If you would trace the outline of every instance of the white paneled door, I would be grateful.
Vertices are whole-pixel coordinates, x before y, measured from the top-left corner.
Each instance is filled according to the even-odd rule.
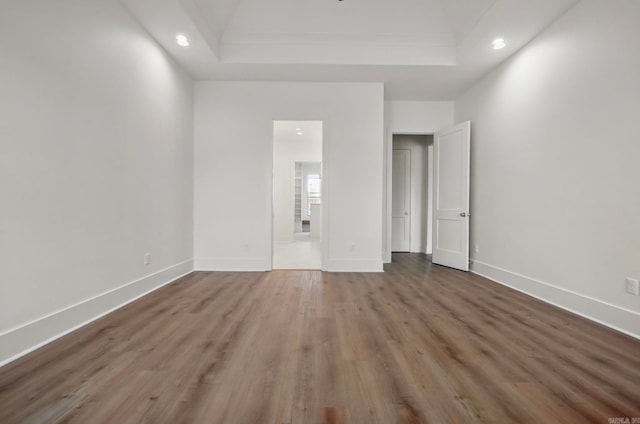
[[[410,248],[410,175],[411,151],[408,149],[394,149],[392,160],[392,237],[391,250],[394,252],[409,252]]]
[[[434,198],[433,231],[433,263],[447,266],[465,271],[469,271],[469,195],[470,171],[469,167],[470,157],[470,122],[467,121],[441,131],[434,136]]]

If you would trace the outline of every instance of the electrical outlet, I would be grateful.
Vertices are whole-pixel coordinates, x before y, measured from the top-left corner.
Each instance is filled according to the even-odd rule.
[[[146,266],[150,265],[151,261],[151,254],[149,253],[145,253],[143,258],[143,262],[145,266]]]
[[[631,278],[626,278],[626,292],[637,296],[640,295],[640,284],[639,280]]]
[[[478,244],[475,244],[474,247],[475,253],[478,253],[479,252],[479,248]]]

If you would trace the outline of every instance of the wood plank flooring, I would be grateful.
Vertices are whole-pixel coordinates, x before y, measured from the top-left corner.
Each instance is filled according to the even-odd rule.
[[[0,423],[305,423],[586,423],[608,423],[610,418],[640,418],[640,342],[501,286],[477,276],[431,265],[424,255],[398,254],[383,274],[300,271],[260,273],[193,273],[31,354],[0,369]]]

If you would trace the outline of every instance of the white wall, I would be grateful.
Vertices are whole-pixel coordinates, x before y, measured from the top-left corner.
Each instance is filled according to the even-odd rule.
[[[407,149],[411,151],[410,196],[410,251],[416,253],[427,253],[427,240],[432,235],[427,231],[428,224],[431,218],[429,211],[428,204],[428,146],[433,144],[433,135],[395,135],[393,138],[393,149]]]
[[[271,246],[271,214],[272,130],[273,120],[322,120],[325,124],[323,148],[323,203],[325,222],[323,226],[323,267],[330,270],[361,270],[378,271],[382,269],[381,254],[383,123],[383,85],[379,83],[289,83],[235,82],[198,82],[196,86],[195,150],[195,245],[196,269],[266,270],[270,268]]]
[[[392,142],[393,134],[433,134],[454,123],[454,102],[446,101],[437,102],[415,101],[387,101],[385,105],[385,133],[384,164],[384,179],[383,196],[385,200],[383,207],[383,258],[386,263],[391,262],[391,174],[391,166]],[[430,252],[430,242],[426,250]]]
[[[521,51],[463,95],[456,103],[456,121],[472,120],[472,197],[471,245],[475,271],[552,302],[640,337],[640,297],[625,294],[625,277],[640,278],[640,203],[638,121],[640,114],[640,3],[626,0],[583,0]]]
[[[444,128],[453,124],[454,110],[454,102],[450,101],[428,102],[430,101],[387,101],[385,104],[385,115],[387,130],[388,133],[404,134],[432,134],[441,130]]]
[[[192,175],[193,83],[116,2],[67,0],[53,2],[46,0],[26,0],[3,3],[0,15],[0,285],[0,364],[192,269]],[[151,252],[151,265],[143,266],[143,254]]]
[[[274,242],[291,242],[294,238],[295,204],[295,162],[320,162],[322,158],[322,131],[320,130],[314,138],[307,137],[298,139],[284,138],[275,138],[273,144],[274,159],[273,166],[273,209],[274,213],[273,228]],[[322,122],[318,122],[318,126],[322,126]],[[259,211],[256,216],[261,217]]]

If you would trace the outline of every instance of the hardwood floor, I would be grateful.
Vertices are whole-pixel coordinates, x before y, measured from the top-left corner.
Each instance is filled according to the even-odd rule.
[[[423,255],[397,254],[384,274],[300,272],[242,273],[193,273],[31,354],[0,369],[0,423],[364,423],[455,423],[478,422],[503,423],[607,423],[610,418],[640,418],[640,342],[501,286],[477,276],[431,265]]]

